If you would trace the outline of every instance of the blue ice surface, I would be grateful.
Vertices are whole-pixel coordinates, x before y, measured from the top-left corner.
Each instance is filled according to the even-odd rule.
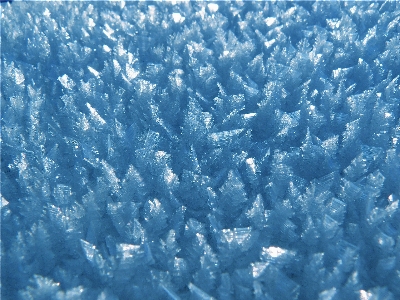
[[[400,299],[400,87],[400,2],[242,2],[19,2],[1,3],[1,299]]]

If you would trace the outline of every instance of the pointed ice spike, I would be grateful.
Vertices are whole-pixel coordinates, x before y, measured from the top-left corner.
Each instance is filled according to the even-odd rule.
[[[246,193],[244,190],[244,185],[237,171],[235,170],[230,170],[227,179],[223,185],[220,189],[221,195],[221,204],[227,208],[231,206],[235,208],[239,206],[243,203],[247,201]]]

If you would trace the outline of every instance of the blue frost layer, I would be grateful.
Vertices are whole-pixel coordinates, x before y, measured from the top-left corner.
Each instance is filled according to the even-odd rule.
[[[1,209],[1,295],[4,299],[318,299],[400,299],[400,91],[399,86],[400,64],[400,2],[381,2],[205,2],[178,3],[140,2],[14,2],[1,4]]]

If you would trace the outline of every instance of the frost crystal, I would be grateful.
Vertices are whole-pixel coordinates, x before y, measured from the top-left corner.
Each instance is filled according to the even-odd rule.
[[[85,1],[45,2],[1,1],[1,299],[376,299],[400,299],[400,75],[399,2],[264,1],[208,2]]]

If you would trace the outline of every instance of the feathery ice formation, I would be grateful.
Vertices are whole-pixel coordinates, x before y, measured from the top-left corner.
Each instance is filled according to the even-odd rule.
[[[2,299],[392,299],[400,299],[400,110],[400,2],[167,2],[71,2],[1,3],[1,194],[1,287]]]

